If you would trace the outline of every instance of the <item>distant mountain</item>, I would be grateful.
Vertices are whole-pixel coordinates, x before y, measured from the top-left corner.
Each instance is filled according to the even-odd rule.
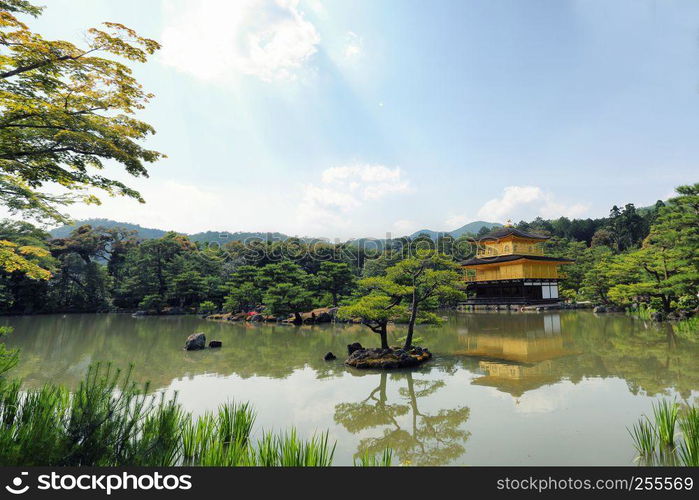
[[[57,238],[67,237],[75,229],[80,226],[88,224],[94,227],[102,227],[110,229],[117,227],[136,231],[138,238],[143,240],[159,238],[165,235],[167,231],[159,229],[145,228],[136,224],[115,221],[108,219],[87,219],[76,221],[70,225],[65,225],[49,231],[52,237]],[[239,241],[251,238],[255,238],[275,240],[287,240],[289,236],[276,232],[272,233],[256,232],[238,232],[232,233],[224,231],[220,232],[212,231],[207,231],[188,235],[191,240],[197,242],[208,243],[213,242],[224,243],[232,241]]]
[[[88,224],[94,227],[102,227],[110,229],[116,227],[136,231],[137,237],[144,240],[160,238],[168,232],[160,229],[146,228],[136,224],[115,221],[108,219],[95,218],[93,219],[79,220],[70,225],[65,225],[48,231],[53,238],[65,238],[77,227]],[[247,232],[208,231],[192,234],[187,234],[192,241],[206,243],[216,242],[220,244],[232,241],[240,241],[252,238],[257,238],[272,241],[281,241],[291,238],[287,234],[276,232],[269,233],[261,232]],[[465,234],[477,234],[481,227],[493,228],[502,226],[500,224],[481,221],[474,221],[450,232],[439,232],[426,229],[414,233],[409,237],[414,238],[421,234],[426,234],[436,241],[440,235],[449,234],[456,238]],[[386,242],[382,240],[369,238],[362,238],[351,242],[356,245],[361,244],[366,247],[381,249]],[[315,238],[303,237],[302,241],[309,242],[320,241]]]
[[[492,230],[493,228],[502,227],[502,224],[482,221],[474,221],[463,226],[450,232],[450,235],[457,238],[465,234],[478,234],[482,227],[486,227],[488,230]]]
[[[444,235],[450,235],[455,238],[457,238],[464,235],[471,234],[475,235],[480,231],[482,227],[486,227],[489,230],[493,228],[499,227],[503,224],[481,221],[474,221],[452,231],[447,232],[443,231],[442,232],[425,229],[417,231],[410,235],[411,238],[415,238],[420,235],[424,234],[435,240]]]
[[[167,231],[158,229],[146,228],[136,224],[127,223],[114,221],[109,219],[97,218],[92,219],[79,220],[70,225],[66,225],[50,230],[49,233],[53,238],[64,238],[70,235],[73,230],[83,225],[90,225],[94,227],[103,227],[109,229],[117,227],[129,230],[135,230],[140,239],[152,239],[159,238],[165,235]]]

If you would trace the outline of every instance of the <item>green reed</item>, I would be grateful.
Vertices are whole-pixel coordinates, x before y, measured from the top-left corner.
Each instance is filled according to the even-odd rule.
[[[677,322],[673,324],[673,329],[676,334],[691,340],[699,340],[699,317],[695,316]]]
[[[639,319],[646,320],[650,320],[652,317],[652,315],[655,311],[645,304],[641,303],[635,308],[630,308],[629,310],[631,314]]]
[[[644,465],[661,465],[670,466],[674,465],[699,466],[699,408],[688,404],[682,407],[674,401],[663,400],[653,404],[653,421],[644,415],[629,431],[639,455],[639,461]]]
[[[681,415],[679,421],[679,425],[683,436],[683,440],[678,447],[678,453],[682,463],[687,466],[699,466],[699,408],[695,407],[688,407]]]
[[[652,455],[655,450],[658,438],[655,428],[651,422],[646,417],[645,419],[641,419],[628,430],[631,435],[639,455],[646,457]]]
[[[216,412],[208,412],[196,418],[183,410],[175,397],[168,399],[163,395],[148,395],[148,385],[140,386],[131,381],[131,370],[121,371],[109,366],[96,365],[88,370],[88,374],[73,394],[59,387],[49,385],[22,393],[19,382],[8,382],[0,377],[0,465],[22,466],[33,465],[57,466],[72,465],[99,466],[164,466],[183,465],[222,466],[330,466],[336,449],[327,432],[302,440],[293,428],[283,433],[265,432],[256,443],[252,439],[256,413],[248,403],[228,403],[220,406]]]
[[[392,465],[393,453],[391,449],[385,449],[382,454],[378,455],[371,454],[367,451],[354,458],[354,466],[371,467],[388,467]]]
[[[673,401],[663,400],[654,405],[653,410],[656,428],[660,444],[672,448],[674,444],[675,429],[678,415],[678,404]]]

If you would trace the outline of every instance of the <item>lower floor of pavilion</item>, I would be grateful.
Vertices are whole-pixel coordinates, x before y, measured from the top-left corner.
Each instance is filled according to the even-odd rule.
[[[470,283],[467,289],[470,298],[463,304],[471,305],[485,304],[489,305],[530,304],[540,304],[555,303],[560,301],[559,294],[558,280],[548,279],[520,279],[481,281]]]

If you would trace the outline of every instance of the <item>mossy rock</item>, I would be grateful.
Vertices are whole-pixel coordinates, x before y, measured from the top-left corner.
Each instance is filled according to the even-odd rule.
[[[427,348],[423,348],[415,346],[409,349],[405,349],[396,347],[387,349],[376,348],[372,349],[358,349],[352,352],[345,362],[349,366],[362,369],[390,369],[414,367],[430,359],[432,355]]]

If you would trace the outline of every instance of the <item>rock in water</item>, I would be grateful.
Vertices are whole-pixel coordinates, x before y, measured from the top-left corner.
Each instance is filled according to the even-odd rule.
[[[204,333],[194,333],[187,338],[184,349],[189,351],[194,350],[200,350],[205,348],[206,344],[206,338]]]
[[[331,352],[329,352],[325,354],[324,359],[325,361],[329,361],[337,359],[336,358],[336,356]]]
[[[360,343],[356,342],[355,343],[349,344],[347,347],[348,351],[348,355],[350,355],[351,356],[353,352],[363,349],[362,345]]]
[[[218,340],[213,340],[209,342],[209,348],[218,348],[222,347],[222,342]]]
[[[357,368],[390,369],[414,367],[430,359],[432,356],[428,349],[414,346],[407,350],[403,349],[387,349],[375,348],[359,349],[354,351],[344,363]]]

